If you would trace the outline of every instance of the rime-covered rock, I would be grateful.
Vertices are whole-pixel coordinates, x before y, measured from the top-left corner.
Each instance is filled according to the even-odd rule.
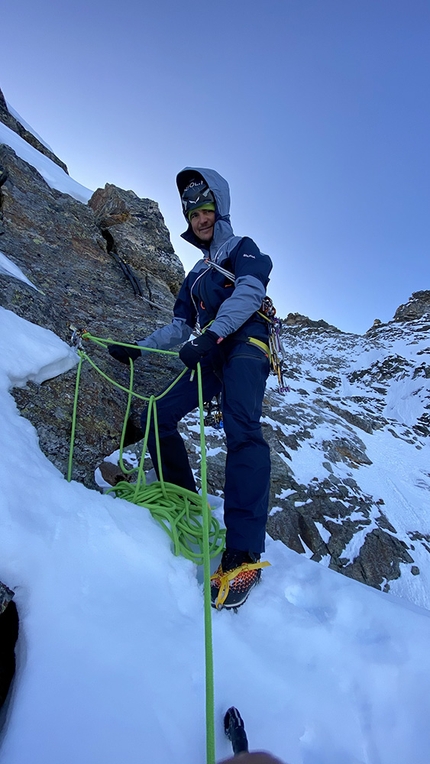
[[[59,166],[68,174],[68,170],[66,164],[59,159],[55,154],[30,131],[14,116],[10,113],[5,98],[0,88],[0,121],[16,133],[28,143],[50,159]]]

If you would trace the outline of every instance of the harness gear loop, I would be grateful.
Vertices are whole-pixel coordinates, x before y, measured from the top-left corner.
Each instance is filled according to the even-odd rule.
[[[216,609],[221,609],[228,595],[231,581],[242,572],[264,568],[272,565],[267,561],[261,561],[254,563],[244,563],[238,567],[221,575],[216,573],[211,576],[211,581],[218,579],[220,580],[220,584],[218,594],[215,603]]]
[[[261,310],[256,313],[269,322],[269,354],[272,372],[277,376],[279,386],[277,390],[281,393],[289,392],[289,388],[285,383],[283,373],[284,361],[286,353],[283,346],[281,337],[282,321],[276,317],[276,310],[270,297],[265,297],[262,303]]]
[[[205,404],[207,407],[207,412],[204,418],[204,426],[212,426],[218,429],[223,429],[223,417],[221,403],[221,392],[210,400],[205,402]]]
[[[276,315],[276,310],[273,301],[269,296],[263,298],[260,309],[256,311],[258,315],[265,319],[269,324],[269,347],[267,353],[269,357],[272,372],[278,377],[278,389],[280,393],[284,393],[290,390],[285,383],[283,375],[283,366],[285,355],[280,334],[282,327],[282,321]],[[208,267],[214,269],[226,277],[234,284],[237,279],[234,274],[208,258],[203,260]],[[254,338],[248,338],[257,346],[261,341]],[[208,271],[205,271],[197,277],[196,282],[203,274]]]
[[[269,345],[268,345],[264,342],[258,339],[253,337],[249,337],[248,342],[260,348],[265,354],[269,359],[270,363],[271,361],[271,353]]]

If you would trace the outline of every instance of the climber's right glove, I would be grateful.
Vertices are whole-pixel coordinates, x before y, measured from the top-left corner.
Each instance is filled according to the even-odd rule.
[[[206,330],[196,338],[184,344],[179,352],[179,356],[183,363],[189,368],[194,370],[197,368],[197,364],[206,356],[213,351],[217,344],[221,341],[217,334],[210,330]]]

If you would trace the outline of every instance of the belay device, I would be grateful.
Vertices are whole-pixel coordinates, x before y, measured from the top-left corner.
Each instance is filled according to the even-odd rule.
[[[283,346],[281,337],[282,321],[276,315],[276,310],[270,297],[266,296],[263,300],[259,313],[263,315],[269,322],[269,345],[271,369],[278,379],[278,389],[281,394],[289,391],[288,386],[284,383],[283,370],[285,355],[285,351]]]

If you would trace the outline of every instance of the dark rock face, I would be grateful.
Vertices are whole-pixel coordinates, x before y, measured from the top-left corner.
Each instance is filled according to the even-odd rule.
[[[27,142],[62,168],[67,174],[68,172],[67,167],[54,153],[38,140],[39,139],[29,131],[9,112],[3,93],[0,88],[0,121],[23,138]]]
[[[104,189],[98,189],[90,199],[89,205],[94,212],[96,223],[108,240],[109,248],[113,250],[135,270],[142,274],[150,299],[156,299],[161,286],[157,284],[160,280],[169,287],[172,294],[176,296],[184,277],[183,265],[175,254],[170,241],[170,236],[156,202],[148,199],[141,199],[132,191],[125,191],[107,183]]]
[[[136,272],[144,286],[144,294],[149,298],[156,296],[157,308],[134,295],[133,289],[109,251],[92,209],[68,196],[50,188],[36,170],[18,158],[9,147],[1,145],[0,162],[9,172],[9,178],[0,190],[1,231],[0,250],[15,263],[41,292],[37,292],[16,279],[0,275],[1,304],[24,318],[51,330],[69,343],[71,336],[71,325],[88,330],[94,335],[132,342],[169,321],[174,301],[173,290],[184,270],[172,249],[168,235],[157,206],[145,200],[133,199],[134,210],[140,209],[142,231],[133,260]],[[98,461],[117,447],[125,408],[125,394],[111,387],[85,364],[80,398],[74,476],[93,487],[93,470]],[[15,391],[15,398],[22,412],[37,428],[42,449],[62,472],[66,474],[74,390],[75,369],[40,386],[29,383],[25,389]],[[183,365],[173,359],[163,362],[153,356],[138,361],[141,370],[139,394],[147,395],[157,391]],[[126,386],[128,374],[126,367],[110,358],[107,353],[93,345],[87,350],[106,372]],[[140,265],[139,251],[145,248],[153,253],[151,272]],[[166,250],[175,272],[168,284],[164,281]],[[157,268],[159,251],[161,256],[160,273]],[[135,416],[137,422],[141,406],[137,406]]]
[[[285,326],[293,326],[302,328],[323,329],[328,329],[337,331],[341,331],[335,327],[331,325],[322,319],[316,321],[311,319],[308,317],[297,312],[293,313],[289,313],[286,318],[283,322]]]
[[[385,591],[390,591],[389,581],[399,578],[401,573],[400,568],[401,563],[410,564],[414,562],[413,557],[408,553],[406,544],[391,534],[378,527],[367,534],[359,555],[349,564],[344,567],[342,572],[350,577],[377,588],[381,588]]]

